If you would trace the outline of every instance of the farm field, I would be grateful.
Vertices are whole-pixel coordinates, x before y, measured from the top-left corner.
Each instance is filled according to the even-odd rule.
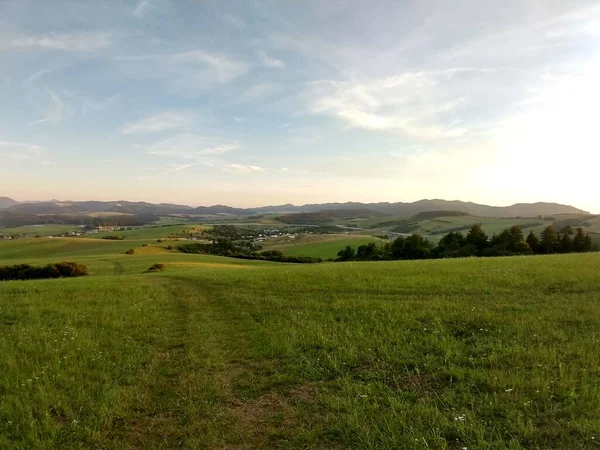
[[[31,225],[16,227],[12,227],[0,228],[0,234],[15,235],[21,235],[30,237],[39,236],[47,236],[73,231],[77,231],[82,229],[74,225],[52,224],[46,224],[42,225]]]
[[[280,264],[180,253],[153,244],[132,255],[121,254],[128,242],[74,238],[59,245],[50,239],[0,242],[0,264],[25,262],[40,264],[68,259],[89,265],[91,277],[0,283],[0,448],[450,448],[596,448],[600,426],[600,258],[598,254],[367,263]],[[143,273],[152,263],[165,263],[165,272]]]
[[[291,240],[287,239],[272,239],[264,242],[263,246],[265,250],[276,249],[282,251],[285,255],[292,256],[303,256],[326,259],[335,258],[340,250],[348,245],[355,247],[372,242],[381,242],[383,240],[374,236],[356,235],[334,234],[318,234],[316,235],[297,235],[295,239]]]

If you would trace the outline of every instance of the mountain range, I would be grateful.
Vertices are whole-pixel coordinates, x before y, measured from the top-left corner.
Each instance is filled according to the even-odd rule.
[[[183,214],[196,215],[230,215],[239,216],[312,212],[327,210],[370,210],[384,215],[409,216],[430,211],[459,211],[480,217],[532,217],[568,214],[589,214],[589,212],[567,205],[541,202],[533,203],[520,203],[509,206],[501,207],[454,200],[426,199],[413,202],[395,202],[363,203],[357,202],[310,204],[298,206],[290,204],[249,208],[236,208],[224,205],[203,206],[195,207],[185,205],[166,203],[131,202],[123,200],[113,201],[64,201],[18,202],[8,197],[0,197],[0,207],[3,211],[24,214],[81,214],[97,212],[111,212],[141,215],[145,214],[158,215]]]

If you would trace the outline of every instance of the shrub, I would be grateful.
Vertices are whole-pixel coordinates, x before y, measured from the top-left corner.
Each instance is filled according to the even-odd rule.
[[[125,236],[122,236],[111,235],[107,236],[104,236],[100,239],[113,240],[124,240],[125,238]]]
[[[142,247],[148,247],[148,244],[143,244]]]
[[[151,272],[155,272],[164,271],[165,269],[165,265],[161,263],[157,263],[150,266],[150,267],[146,272],[150,273]]]
[[[125,254],[130,255],[131,255],[135,254],[135,250],[132,248],[128,250],[125,253]]]
[[[169,250],[173,250],[173,246],[171,245],[170,245],[166,248]]]
[[[158,243],[162,243],[162,240],[161,239],[157,239],[156,243],[157,242]]]
[[[62,263],[49,264],[45,266],[41,267],[32,266],[27,264],[23,264],[8,266],[0,266],[0,280],[24,280],[41,279],[67,277],[73,277],[84,276],[88,274],[86,266],[72,262],[60,262]]]

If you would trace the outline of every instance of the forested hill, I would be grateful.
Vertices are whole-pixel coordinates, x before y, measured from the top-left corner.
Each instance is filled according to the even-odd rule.
[[[434,211],[452,211],[484,217],[532,217],[571,214],[588,214],[588,212],[571,206],[554,203],[519,203],[511,206],[499,207],[460,201],[451,201],[436,199],[431,200],[427,199],[409,203],[400,202],[360,203],[355,202],[339,203],[309,204],[298,206],[290,204],[249,208],[237,208],[221,205],[192,207],[187,205],[164,203],[156,204],[145,202],[132,202],[123,200],[113,201],[55,201],[18,203],[7,197],[0,197],[0,208],[6,211],[24,214],[63,214],[101,212],[165,215],[172,214],[190,214],[199,215],[222,214],[240,216],[255,214],[272,213],[276,214],[309,213],[325,211],[367,211],[383,215],[408,216]]]

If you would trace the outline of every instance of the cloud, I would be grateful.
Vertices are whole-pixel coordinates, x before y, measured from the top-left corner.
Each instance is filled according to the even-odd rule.
[[[206,156],[211,156],[225,154],[242,148],[235,142],[230,142],[222,143],[213,138],[208,138],[189,133],[177,135],[154,144],[147,148],[144,153],[152,155],[174,157],[176,158],[196,160],[206,162]]]
[[[424,72],[409,72],[388,77],[343,81],[329,81],[312,84],[308,91],[313,113],[332,115],[346,122],[349,126],[372,130],[397,132],[423,139],[435,139],[447,137],[459,137],[466,133],[468,129],[455,127],[461,120],[460,116],[468,101],[470,81],[475,77],[479,78],[493,72],[486,69],[464,68],[452,68],[447,70]]]
[[[263,172],[265,170],[258,166],[251,165],[233,164],[227,164],[222,167],[223,171],[234,173],[243,174]]]
[[[188,168],[200,165],[213,166],[213,163],[209,161],[203,161],[205,160],[201,161],[197,161],[192,163],[181,164],[177,164],[173,163],[169,164],[167,168],[169,171],[176,172],[188,169]]]
[[[17,142],[5,141],[0,141],[0,156],[13,160],[24,160],[39,159],[46,153],[46,149],[38,145]]]
[[[58,66],[44,69],[38,71],[34,73],[25,79],[22,84],[24,88],[28,88],[32,86],[35,82],[49,74],[56,72],[73,65],[73,63],[67,63]]]
[[[133,12],[134,16],[138,18],[140,18],[144,16],[151,2],[151,0],[139,0]]]
[[[47,109],[45,113],[43,118],[29,123],[29,125],[35,125],[48,122],[54,124],[56,124],[63,120],[64,116],[71,111],[70,107],[56,94],[51,91],[47,93],[50,97],[50,104]]]
[[[261,50],[260,49],[257,53],[262,63],[265,67],[272,68],[280,68],[285,67],[285,63],[279,59],[273,58],[267,55],[265,51]]]
[[[112,45],[111,34],[102,32],[81,32],[79,33],[54,33],[42,35],[20,35],[4,41],[4,43],[0,42],[0,46],[16,49],[34,49],[59,50],[77,52],[91,52],[106,48]]]
[[[193,79],[194,72],[200,80],[208,75],[218,83],[223,84],[228,83],[241,76],[247,72],[249,67],[245,62],[232,59],[220,54],[211,53],[201,50],[195,50],[176,54],[169,57],[169,62],[174,72],[189,76]],[[198,73],[199,66],[204,67],[206,72],[204,73]]]
[[[189,128],[192,124],[190,118],[183,115],[172,112],[164,112],[151,116],[126,124],[121,130],[121,134],[149,133],[168,130],[184,130]]]
[[[237,16],[235,16],[231,14],[227,14],[223,15],[223,17],[224,22],[225,21],[235,28],[239,30],[243,30],[246,29],[246,25],[245,21],[241,18]]]

